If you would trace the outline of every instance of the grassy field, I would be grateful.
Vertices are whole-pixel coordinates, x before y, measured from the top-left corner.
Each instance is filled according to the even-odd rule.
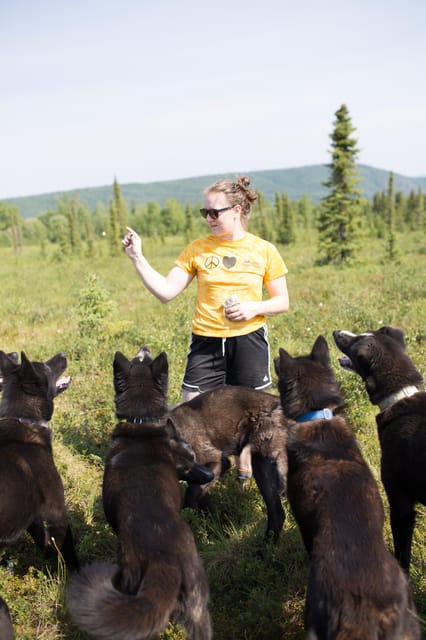
[[[2,291],[0,322],[0,350],[24,351],[31,360],[46,360],[61,350],[67,354],[72,387],[57,399],[53,425],[55,460],[65,483],[66,499],[81,562],[115,558],[116,542],[102,512],[101,489],[104,455],[115,420],[113,408],[112,360],[116,349],[131,358],[144,343],[156,354],[164,349],[168,355],[170,371],[170,403],[178,403],[190,332],[190,319],[195,297],[195,285],[165,307],[144,290],[126,256],[109,259],[106,247],[100,249],[98,257],[61,260],[54,249],[43,258],[38,248],[29,247],[18,257],[6,248],[0,249],[0,275]],[[385,260],[384,245],[374,240],[366,240],[358,267],[342,268],[315,266],[315,244],[307,238],[281,251],[289,269],[288,283],[291,300],[290,313],[268,320],[272,355],[283,345],[293,356],[309,352],[317,335],[323,334],[329,343],[334,368],[347,398],[347,414],[363,451],[380,485],[386,510],[387,504],[379,479],[379,450],[375,426],[375,413],[357,376],[339,370],[332,332],[336,328],[360,331],[388,324],[401,326],[406,332],[408,352],[421,372],[426,376],[426,250],[424,237],[415,234],[397,237],[400,259],[395,265]],[[211,609],[215,637],[219,640],[298,640],[304,638],[302,618],[308,565],[300,535],[286,503],[287,518],[280,542],[261,556],[257,553],[266,522],[263,504],[254,484],[244,490],[230,472],[213,492],[215,512],[207,517],[187,511],[183,514],[191,524],[208,573],[211,591]],[[54,562],[44,560],[26,535],[3,551],[0,569],[0,593],[9,603],[18,640],[79,640],[85,638],[71,623],[64,605],[65,570]],[[418,612],[426,620],[426,509],[419,506],[410,579]],[[155,267],[165,274],[183,245],[183,238],[170,238],[164,243],[148,241],[145,252]],[[182,631],[170,627],[163,636],[169,640],[183,640]],[[388,520],[384,531],[387,544],[392,548]]]

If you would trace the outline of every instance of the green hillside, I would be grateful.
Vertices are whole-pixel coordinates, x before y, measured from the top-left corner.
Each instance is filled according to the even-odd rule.
[[[292,200],[307,194],[314,202],[318,202],[327,193],[322,184],[330,175],[326,165],[313,165],[296,168],[258,171],[238,172],[242,174],[247,173],[250,177],[253,185],[264,194],[266,198],[273,200],[275,193],[287,193]],[[148,183],[136,183],[120,184],[123,196],[128,205],[145,203],[149,201],[158,201],[161,205],[170,197],[185,203],[194,203],[201,200],[203,188],[224,174],[214,174],[183,179]],[[112,185],[96,187],[7,199],[7,201],[17,205],[23,218],[34,217],[50,209],[54,209],[58,198],[78,194],[81,202],[88,205],[91,210],[99,203],[108,206],[112,193]],[[371,199],[374,193],[387,190],[389,172],[364,165],[357,165],[362,179],[360,186],[365,197]],[[407,194],[420,188],[426,192],[426,177],[413,178],[394,174],[394,190]]]

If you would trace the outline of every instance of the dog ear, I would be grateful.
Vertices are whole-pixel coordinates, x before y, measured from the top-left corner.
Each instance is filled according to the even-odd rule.
[[[177,436],[177,432],[176,425],[172,418],[168,417],[166,422],[165,427],[166,434],[169,440],[173,438],[174,440]]]
[[[3,351],[0,350],[0,373],[7,373],[12,371],[16,368],[19,363],[18,354],[17,352],[12,352],[7,354]]]
[[[120,394],[126,390],[131,367],[130,362],[120,351],[116,351],[114,356],[113,365],[113,371],[114,387],[116,394]]]
[[[288,367],[289,363],[293,361],[293,357],[283,348],[279,348],[279,357],[274,362],[277,375],[280,376],[280,372],[282,372]]]
[[[402,329],[398,327],[385,326],[380,328],[378,332],[383,335],[388,336],[402,345],[404,349],[406,348],[405,335]]]
[[[67,358],[63,352],[57,354],[53,357],[44,363],[53,371],[57,378],[64,372],[67,367]]]
[[[160,378],[161,375],[168,375],[168,361],[167,356],[165,352],[161,352],[153,361],[151,365],[151,370],[154,377],[156,379]]]
[[[21,351],[21,365],[19,369],[19,377],[23,387],[26,392],[30,394],[34,394],[34,385],[39,385],[40,381],[40,377],[37,372],[31,361],[27,357],[23,351]]]
[[[311,351],[311,359],[318,361],[328,366],[331,364],[328,344],[323,335],[319,335],[316,340]]]
[[[277,357],[273,359],[274,366],[275,372],[278,377],[280,376],[280,359],[281,358]]]

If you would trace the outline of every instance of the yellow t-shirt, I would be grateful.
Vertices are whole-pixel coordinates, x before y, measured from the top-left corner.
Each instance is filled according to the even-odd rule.
[[[264,316],[257,316],[246,322],[233,322],[225,318],[223,302],[235,293],[241,302],[248,301],[261,301],[263,297],[263,285],[267,282],[285,275],[288,270],[275,245],[248,232],[242,238],[236,241],[224,240],[213,235],[193,241],[178,257],[175,265],[197,278],[197,304],[192,323],[192,332],[197,335],[213,337],[229,337],[243,335],[255,331],[265,323]]]

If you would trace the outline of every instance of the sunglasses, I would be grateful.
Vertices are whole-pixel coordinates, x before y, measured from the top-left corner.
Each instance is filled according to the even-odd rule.
[[[206,219],[208,215],[214,220],[218,219],[219,215],[223,212],[234,208],[235,205],[232,206],[230,206],[219,209],[209,208],[202,208],[201,207],[200,212],[204,219]]]

